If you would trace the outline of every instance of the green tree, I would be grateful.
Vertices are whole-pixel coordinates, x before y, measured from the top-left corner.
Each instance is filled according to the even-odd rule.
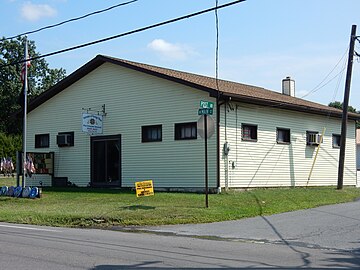
[[[21,135],[7,135],[3,133],[0,132],[0,158],[12,158],[14,165],[16,165],[16,151],[21,151],[22,149],[22,139]]]
[[[22,64],[18,64],[10,65],[24,59],[24,37],[20,37],[16,39],[10,40],[0,39],[0,132],[3,132],[7,134],[17,134],[21,133],[21,118],[14,118],[14,114],[21,109],[23,98],[22,91],[23,85],[20,77]],[[28,101],[29,101],[58,82],[62,79],[65,78],[66,72],[63,68],[57,69],[50,69],[44,58],[42,58],[31,61],[31,65],[28,70]],[[36,50],[35,41],[28,41],[28,51],[30,59],[41,55]]]
[[[342,111],[343,107],[343,103],[338,101],[333,101],[335,102],[330,102],[328,105],[328,106],[333,107],[339,109],[341,109]],[[349,105],[348,108],[348,112],[357,113],[358,113],[356,109],[356,108],[353,107]]]
[[[331,102],[327,105],[329,106],[332,107],[343,110],[343,103],[338,101],[333,101],[335,102]],[[356,113],[360,113],[356,110],[357,109],[349,105],[348,108],[348,112]],[[360,122],[357,121],[356,124],[356,128],[360,128]]]

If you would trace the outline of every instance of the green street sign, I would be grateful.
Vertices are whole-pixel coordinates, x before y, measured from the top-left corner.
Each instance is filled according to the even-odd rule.
[[[204,109],[213,109],[214,107],[214,102],[205,101],[201,100],[200,103],[200,107]]]
[[[202,108],[198,110],[198,115],[213,115],[213,109],[211,108]]]

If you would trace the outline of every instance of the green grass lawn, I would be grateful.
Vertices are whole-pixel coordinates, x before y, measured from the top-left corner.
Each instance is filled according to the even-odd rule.
[[[8,186],[16,186],[16,177],[2,177],[2,174],[0,177],[0,185],[1,187],[5,185]]]
[[[201,194],[156,192],[154,196],[137,198],[134,191],[126,191],[102,189],[76,188],[44,188],[42,199],[33,199],[5,197],[0,197],[0,221],[7,222],[60,226],[79,226],[84,227],[97,226],[152,225],[190,223],[199,223],[231,220],[262,215],[266,215],[315,207],[322,205],[348,202],[360,197],[360,189],[352,188],[346,188],[337,191],[335,187],[323,187],[321,188],[292,188],[256,189],[247,191],[216,194],[209,195],[209,208],[205,208],[205,196]],[[15,184],[16,180],[12,183],[10,179],[0,178],[0,186]]]

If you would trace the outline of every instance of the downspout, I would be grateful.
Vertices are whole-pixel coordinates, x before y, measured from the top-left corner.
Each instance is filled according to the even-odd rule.
[[[220,109],[221,105],[225,104],[225,101],[221,103],[220,104],[220,99],[221,98],[217,97],[217,103],[216,101],[217,106],[217,110],[216,111],[217,115],[216,119],[217,125],[216,124],[217,130],[217,192],[220,193],[221,193],[220,180]]]

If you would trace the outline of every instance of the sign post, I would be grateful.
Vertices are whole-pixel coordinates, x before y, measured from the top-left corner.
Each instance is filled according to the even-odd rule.
[[[207,148],[207,114],[205,114],[204,117],[205,121],[204,122],[205,140],[205,205],[207,209],[208,207],[208,165]]]
[[[213,113],[214,102],[204,101],[200,101],[200,108],[198,111],[198,115],[200,115],[204,116],[204,130],[205,150],[205,205],[207,209],[208,207],[208,158],[207,148],[208,130],[208,115],[212,115]],[[201,120],[200,118],[199,121]]]

